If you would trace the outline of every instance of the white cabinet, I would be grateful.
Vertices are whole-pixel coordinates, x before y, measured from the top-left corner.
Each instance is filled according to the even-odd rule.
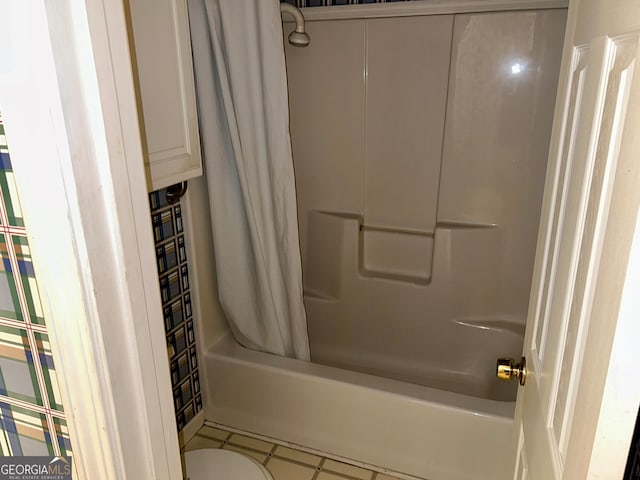
[[[133,63],[138,82],[140,120],[146,146],[145,164],[149,190],[154,190],[202,175],[202,168],[196,106],[187,5],[187,0],[129,0],[132,40],[131,44]]]

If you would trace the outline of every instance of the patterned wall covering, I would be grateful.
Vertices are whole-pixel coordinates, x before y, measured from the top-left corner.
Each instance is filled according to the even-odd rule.
[[[178,429],[181,430],[202,408],[202,401],[200,389],[191,302],[189,287],[188,268],[180,202],[169,206],[166,200],[166,188],[149,194],[156,252],[167,344],[173,347],[175,354],[170,363],[173,391],[174,404]]]
[[[0,350],[0,456],[28,456],[71,455],[71,446],[45,321],[42,309],[28,242],[1,116],[0,117]]]
[[[313,7],[326,6],[349,5],[369,4],[376,3],[403,2],[401,1],[415,1],[413,0],[282,0],[288,3],[290,3],[299,7]]]

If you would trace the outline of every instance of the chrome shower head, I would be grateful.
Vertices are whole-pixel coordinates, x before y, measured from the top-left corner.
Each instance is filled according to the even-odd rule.
[[[287,13],[294,17],[296,25],[295,29],[288,37],[288,41],[292,46],[301,47],[305,47],[309,45],[310,41],[310,37],[305,31],[305,22],[304,17],[300,9],[289,3],[281,3],[280,8],[282,13]]]

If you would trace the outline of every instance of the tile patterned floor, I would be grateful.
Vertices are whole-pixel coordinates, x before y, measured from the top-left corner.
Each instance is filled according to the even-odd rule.
[[[275,480],[399,480],[394,477],[302,451],[209,426],[204,426],[198,432],[185,446],[185,451],[206,448],[221,448],[238,452],[253,457],[265,466],[272,474]]]

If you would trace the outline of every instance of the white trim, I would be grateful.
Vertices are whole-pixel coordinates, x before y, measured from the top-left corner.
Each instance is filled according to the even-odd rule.
[[[640,223],[636,215],[636,225],[631,248],[612,348],[594,440],[593,451],[589,466],[589,478],[622,478],[624,472],[640,401],[640,385],[638,372],[628,370],[630,365],[634,365],[637,360],[637,340],[640,336],[640,324],[637,319],[640,311],[640,297],[637,293],[640,289]]]
[[[226,318],[218,299],[215,261],[213,251],[208,195],[206,179],[201,177],[190,180],[187,192],[181,200],[183,226],[187,257],[189,265],[189,281],[191,296],[191,303],[194,322],[199,373],[202,392],[203,410],[207,413],[209,404],[215,393],[215,386],[204,380],[210,377],[204,357],[205,352],[229,331]]]
[[[436,15],[447,14],[507,11],[568,8],[569,0],[423,0],[421,1],[385,3],[379,4],[345,5],[326,7],[306,7],[301,9],[306,21],[354,19],[411,16]],[[290,21],[288,16],[283,20]]]
[[[186,424],[179,434],[180,446],[183,450],[188,443],[198,432],[205,424],[205,414],[203,409]]]
[[[103,0],[35,0],[28,2],[0,1],[0,16],[9,27],[0,74],[0,101],[34,261],[49,328],[51,344],[70,434],[77,478],[178,479],[182,477],[156,271],[141,144],[123,5]]]

